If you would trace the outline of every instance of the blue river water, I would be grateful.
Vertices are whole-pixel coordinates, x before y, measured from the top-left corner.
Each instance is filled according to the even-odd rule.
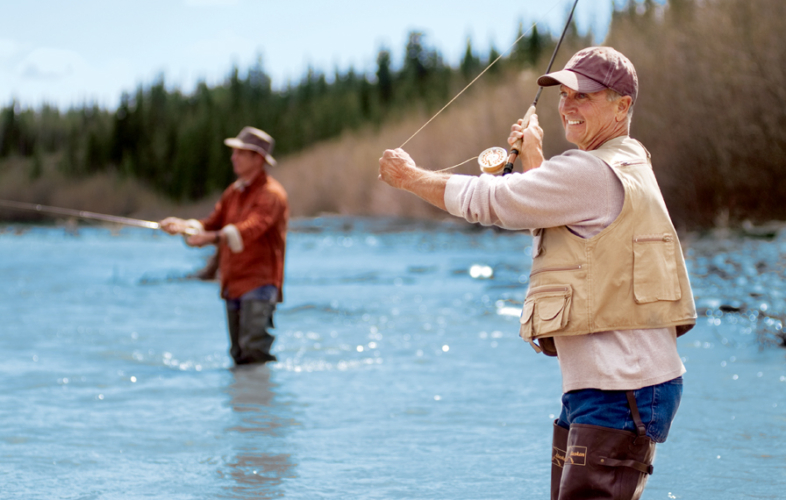
[[[289,237],[285,297],[276,314],[275,364],[232,370],[223,308],[216,283],[187,278],[202,266],[212,250],[188,248],[181,239],[142,229],[0,225],[0,499],[277,498],[300,499],[548,499],[552,423],[559,410],[561,380],[556,360],[537,354],[518,337],[518,314],[526,288],[531,240],[527,234],[496,231],[463,224],[351,218],[321,218],[294,221]],[[700,317],[696,328],[677,341],[686,368],[684,397],[668,441],[660,447],[644,499],[771,499],[786,498],[786,349],[781,348],[786,310],[786,234],[775,232],[766,238],[736,235],[689,235],[684,242]]]

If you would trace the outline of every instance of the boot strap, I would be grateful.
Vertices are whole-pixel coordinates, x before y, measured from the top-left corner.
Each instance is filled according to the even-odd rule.
[[[642,437],[646,435],[646,428],[641,419],[640,415],[635,398],[635,395],[633,391],[626,391],[627,400],[630,407],[633,420],[636,426],[637,430],[638,437]]]
[[[600,457],[600,463],[603,465],[613,467],[628,467],[649,475],[653,474],[654,469],[653,465],[640,462],[633,460],[621,460],[603,457]]]

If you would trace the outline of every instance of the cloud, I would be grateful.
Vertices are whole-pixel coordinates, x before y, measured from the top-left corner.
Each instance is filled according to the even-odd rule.
[[[19,74],[23,79],[38,80],[58,80],[69,77],[77,72],[84,72],[88,65],[79,53],[73,51],[55,48],[39,48],[32,51],[23,58],[16,67]]]
[[[130,62],[117,57],[101,61],[87,61],[79,52],[49,47],[40,47],[30,51],[22,49],[13,58],[13,62],[9,61],[9,71],[4,74],[8,77],[0,78],[0,99],[10,95],[26,106],[37,106],[43,103],[53,104],[65,107],[85,103],[94,103],[111,108],[116,106],[122,91],[129,89],[137,77]]]

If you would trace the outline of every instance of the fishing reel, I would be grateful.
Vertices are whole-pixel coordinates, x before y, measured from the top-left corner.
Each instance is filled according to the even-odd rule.
[[[496,175],[501,173],[505,175],[512,172],[514,162],[519,154],[522,146],[522,140],[518,139],[513,145],[509,153],[504,148],[498,147],[492,147],[485,150],[479,154],[478,161],[481,172]],[[535,100],[530,107],[522,120],[522,127],[525,128],[528,126],[531,116],[535,113],[537,101],[540,95],[540,90]]]
[[[508,157],[508,153],[503,147],[491,147],[480,153],[478,157],[478,161],[481,172],[496,175],[502,172],[507,161]]]

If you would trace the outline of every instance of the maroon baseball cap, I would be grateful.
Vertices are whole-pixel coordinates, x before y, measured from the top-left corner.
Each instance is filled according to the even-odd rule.
[[[538,77],[537,83],[542,87],[558,85],[562,84],[578,92],[592,93],[608,88],[624,96],[631,96],[635,103],[638,90],[638,78],[634,67],[629,59],[611,47],[589,47],[579,51],[569,60],[564,69]]]

